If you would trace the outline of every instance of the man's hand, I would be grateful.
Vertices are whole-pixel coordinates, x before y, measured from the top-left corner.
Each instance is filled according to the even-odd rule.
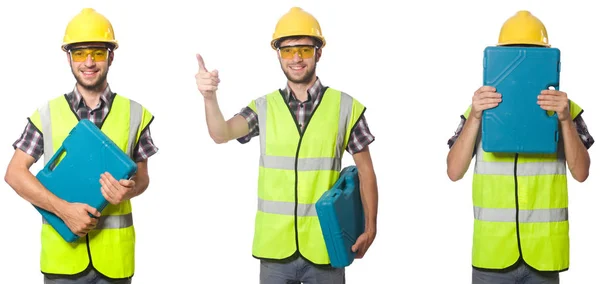
[[[472,108],[471,112],[472,116],[477,119],[481,119],[483,110],[489,109],[498,106],[501,101],[501,94],[497,93],[495,88],[490,86],[481,86],[475,93],[472,99]]]
[[[538,97],[538,105],[543,109],[547,111],[552,111],[557,112],[559,121],[566,121],[571,119],[569,107],[569,101],[566,93],[556,90],[543,90]]]
[[[359,259],[363,257],[373,242],[375,238],[376,234],[374,231],[367,231],[362,234],[359,237],[355,243],[352,247],[352,251],[357,253],[355,257]]]
[[[220,80],[218,76],[218,71],[214,70],[210,72],[206,69],[203,59],[200,54],[196,54],[197,59],[199,68],[199,70],[195,77],[198,89],[204,97],[206,99],[213,99],[216,97],[216,93]]]
[[[100,181],[101,185],[101,190],[102,194],[107,201],[112,204],[116,205],[126,200],[130,199],[134,196],[135,190],[135,181],[131,180],[123,180],[117,181],[110,173],[106,172],[101,175]]]
[[[99,211],[92,207],[86,204],[78,203],[66,203],[66,205],[58,212],[57,216],[63,220],[68,227],[72,232],[80,237],[84,236],[97,225],[97,219],[101,215]],[[97,218],[90,217],[89,214],[91,214]]]

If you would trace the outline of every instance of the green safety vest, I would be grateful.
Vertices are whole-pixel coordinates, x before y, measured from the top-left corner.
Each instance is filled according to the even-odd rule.
[[[562,271],[569,268],[569,236],[567,180],[564,147],[560,138],[557,151],[553,154],[514,154],[492,153],[483,151],[480,137],[478,137],[472,185],[472,193],[474,216],[474,222],[472,256],[472,265],[477,268],[492,269],[504,269],[522,260],[530,266],[540,271]],[[571,100],[570,105],[571,118],[575,119],[583,110]],[[470,115],[470,106],[464,114],[466,119]]]
[[[293,114],[280,91],[275,91],[251,102],[248,106],[257,113],[259,123],[260,151],[258,189],[258,208],[255,221],[255,231],[252,251],[255,258],[278,260],[286,259],[300,255],[312,263],[327,265],[330,261],[315,208],[315,204],[325,191],[329,190],[338,179],[341,166],[342,157],[352,130],[365,110],[364,106],[352,97],[340,91],[326,87],[323,95],[302,133]]]
[[[72,243],[67,242],[43,219],[41,235],[41,272],[49,274],[74,275],[85,271],[91,266],[106,277],[113,278],[127,278],[133,276],[134,270],[134,259],[135,233],[133,224],[131,202],[127,200],[117,205],[110,204],[102,211],[96,227],[85,236]],[[103,123],[101,129],[117,146],[131,157],[142,132],[153,120],[153,115],[137,102],[115,94],[110,111]],[[79,121],[65,96],[59,96],[36,110],[30,118],[34,126],[43,134],[44,152],[44,164],[47,163]]]

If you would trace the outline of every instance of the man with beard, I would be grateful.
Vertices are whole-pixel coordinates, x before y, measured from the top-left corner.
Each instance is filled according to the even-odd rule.
[[[77,83],[70,93],[54,98],[36,110],[30,117],[22,135],[13,145],[15,152],[7,169],[5,181],[25,200],[60,217],[72,231],[82,238],[69,244],[43,219],[41,238],[41,270],[44,275],[44,283],[130,283],[134,272],[134,256],[135,236],[130,199],[143,193],[149,185],[147,159],[158,151],[151,138],[149,126],[154,116],[140,104],[112,92],[107,83],[107,75],[114,58],[114,50],[118,48],[111,23],[102,15],[90,8],[86,8],[73,18],[67,26],[62,47]],[[82,119],[89,119],[137,163],[138,171],[131,180],[117,180],[108,173],[98,175],[98,188],[110,204],[101,212],[86,204],[68,202],[59,198],[46,189],[28,169],[44,154],[45,165],[58,149],[73,127]]]
[[[362,199],[365,212],[365,231],[358,239],[352,248],[361,259],[375,239],[378,201],[376,179],[368,146],[375,138],[370,132],[364,114],[365,106],[344,92],[324,86],[316,75],[316,65],[321,57],[325,42],[319,23],[312,15],[295,6],[278,21],[271,46],[277,53],[281,67],[288,81],[285,87],[254,100],[238,114],[226,122],[219,108],[216,96],[217,87],[220,81],[216,70],[208,72],[201,56],[197,55],[199,70],[196,76],[197,87],[204,97],[208,132],[216,143],[224,143],[237,138],[240,143],[246,143],[255,136],[260,136],[261,153],[259,167],[258,200],[253,248],[253,256],[261,260],[260,271],[260,283],[267,284],[292,283],[345,283],[345,272],[343,268],[332,268],[314,205],[325,191],[331,188],[339,176],[343,151],[347,151],[352,155],[359,172]]]

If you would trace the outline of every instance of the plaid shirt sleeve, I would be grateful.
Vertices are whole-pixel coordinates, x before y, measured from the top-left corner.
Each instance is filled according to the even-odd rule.
[[[581,115],[580,115],[575,118],[574,123],[576,124],[576,128],[581,140],[586,148],[589,149],[594,143],[595,142],[593,138],[589,133],[587,127],[587,126]]]
[[[364,150],[368,145],[372,143],[375,139],[368,126],[365,116],[363,114],[352,131],[350,135],[348,144],[346,150],[352,155],[360,152]]]
[[[462,131],[463,128],[466,121],[466,119],[462,114],[461,116],[461,120],[456,130],[454,135],[449,139],[447,143],[450,149],[453,145],[455,143],[459,136]]]
[[[594,138],[590,135],[586,124],[581,115],[578,115],[574,120],[578,134],[585,147],[588,149],[595,143]],[[466,120],[464,116],[461,116],[461,120],[457,129],[452,137],[447,141],[449,148],[451,148],[458,138],[464,126]]]
[[[140,162],[147,159],[156,153],[158,150],[153,141],[150,133],[150,129],[148,126],[142,133],[138,141],[138,145],[136,146],[136,150],[134,153],[134,157],[135,162]]]
[[[31,156],[35,159],[36,163],[43,154],[43,141],[41,133],[29,120],[22,134],[13,144],[14,150],[19,149]]]
[[[249,132],[246,136],[237,139],[239,143],[243,144],[247,143],[254,137],[259,135],[259,128],[258,117],[256,113],[249,107],[245,107],[238,114],[245,118],[248,124]]]

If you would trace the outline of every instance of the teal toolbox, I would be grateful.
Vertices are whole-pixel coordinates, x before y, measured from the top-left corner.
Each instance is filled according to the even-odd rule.
[[[560,78],[560,49],[540,47],[492,46],[486,48],[484,52],[483,74],[483,84],[495,87],[498,93],[502,94],[502,101],[497,107],[483,111],[482,120],[482,147],[485,152],[542,154],[555,153],[559,136],[557,114],[550,115],[537,104],[537,97],[543,90],[553,87],[558,91]]]
[[[359,178],[356,166],[348,166],[341,171],[340,176],[332,188],[324,193],[315,205],[327,249],[332,267],[340,268],[348,266],[353,262],[356,254],[351,249],[360,235],[364,232],[364,213],[361,199]]]
[[[42,170],[37,173],[36,177],[47,189],[58,197],[69,202],[76,202],[88,204],[101,212],[109,203],[103,196],[100,189],[101,185],[99,181],[101,173],[108,172],[117,180],[130,178],[137,172],[137,164],[93,123],[87,119],[83,119],[73,128],[61,146],[54,154]],[[63,221],[54,214],[34,205],[46,221],[68,242],[75,242],[80,237],[73,233]],[[61,155],[65,157],[57,164],[56,162]]]

